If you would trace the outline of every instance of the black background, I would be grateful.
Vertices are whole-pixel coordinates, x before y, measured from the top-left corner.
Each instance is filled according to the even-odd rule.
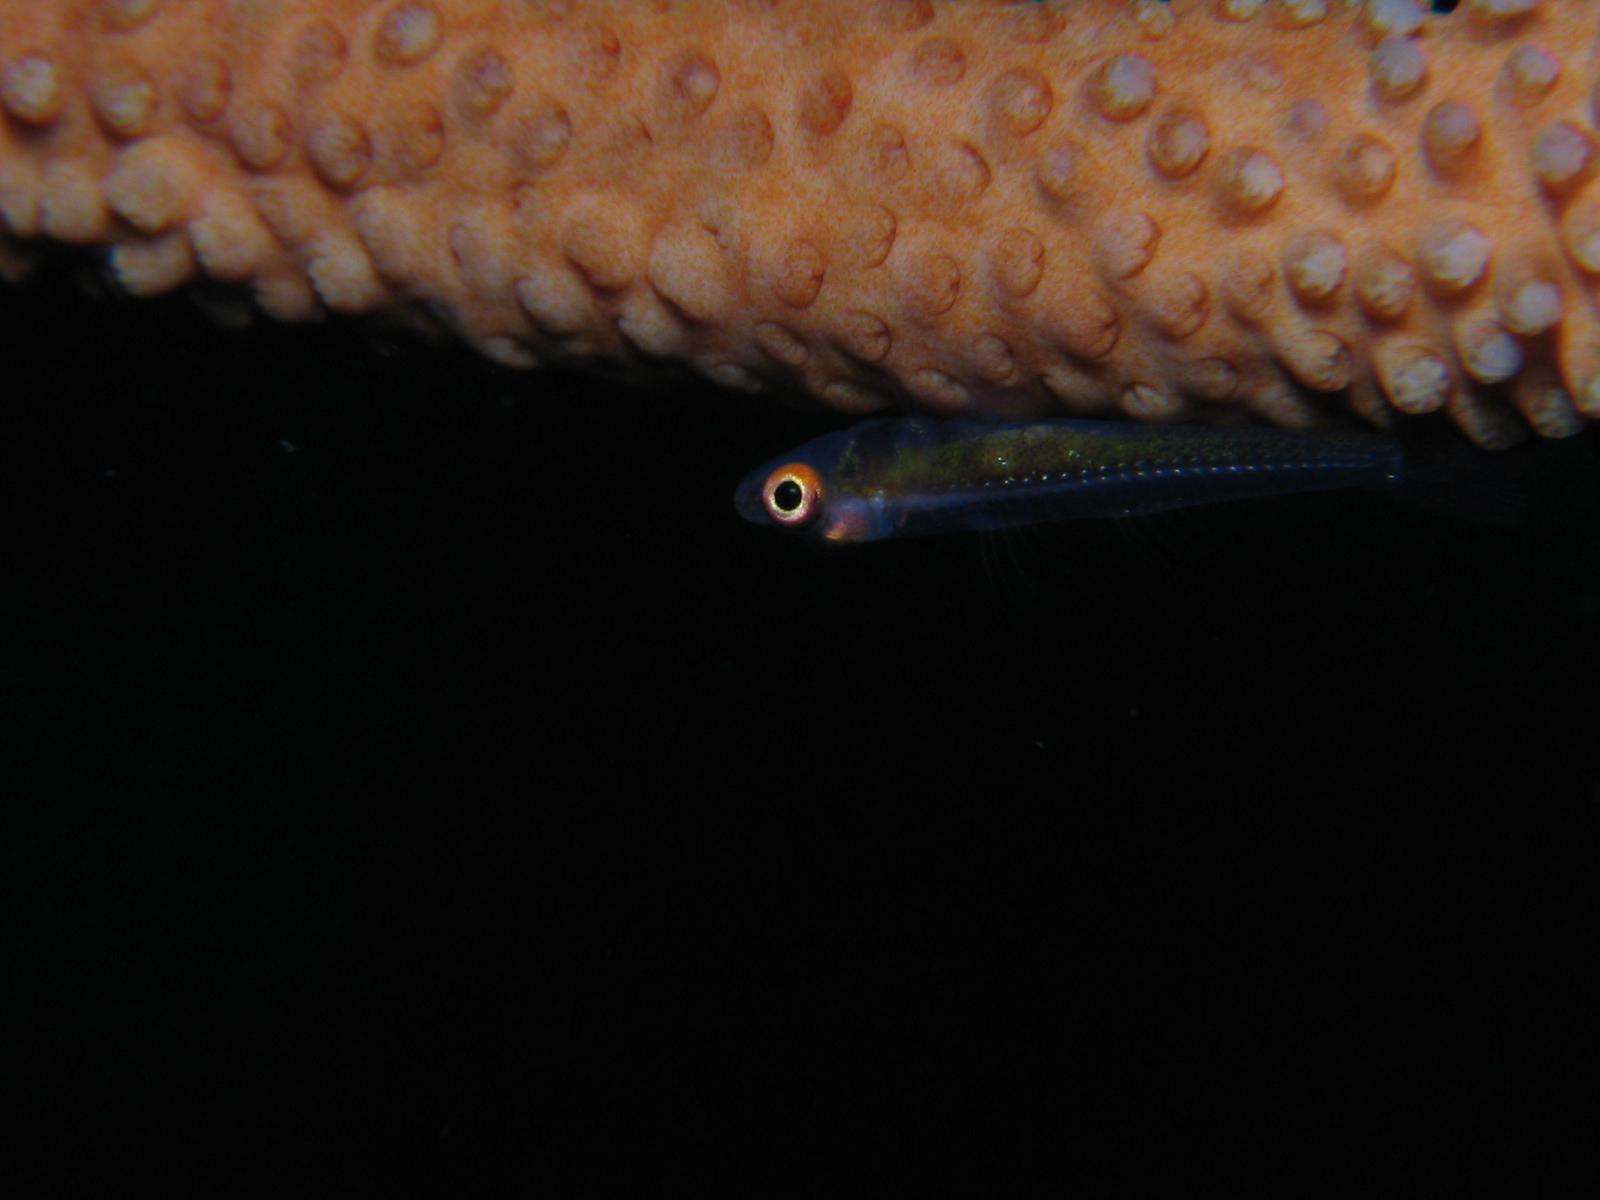
[[[1591,444],[1539,448],[1520,527],[1508,531],[1354,492],[1230,506],[1128,525],[1082,523],[1005,539],[940,538],[830,555],[736,519],[730,493],[744,471],[834,423],[688,383],[648,392],[580,376],[502,372],[471,355],[361,327],[216,329],[187,302],[84,297],[85,268],[59,261],[34,285],[0,291],[3,362],[0,611],[6,834],[1,845],[9,1176],[61,1195],[80,1174],[144,1189],[202,1183],[216,1195],[316,1196],[601,1187],[643,1170],[659,1181],[756,1162],[743,1187],[812,1176],[892,1192],[910,1160],[987,1178],[1039,1155],[1059,1182],[1167,1171],[1302,1194],[1357,1176],[1393,1195],[1444,1170],[1479,1171],[1514,1137],[1538,1136],[1548,1156],[1592,1139],[1596,1118],[1596,719],[1600,712],[1600,470]]]

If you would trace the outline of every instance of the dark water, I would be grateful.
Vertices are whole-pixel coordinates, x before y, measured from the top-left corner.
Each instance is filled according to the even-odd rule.
[[[1417,1178],[1490,1169],[1513,1136],[1560,1155],[1600,1118],[1594,963],[1600,818],[1600,475],[1593,443],[1539,460],[1520,530],[1477,527],[1366,495],[1312,495],[1137,526],[1084,525],[1003,543],[933,539],[829,556],[737,521],[730,495],[742,473],[823,424],[690,385],[650,394],[588,379],[501,373],[462,351],[380,339],[361,329],[214,331],[184,303],[84,302],[60,269],[40,289],[0,294],[4,362],[0,612],[6,832],[1,844],[8,1174],[57,1195],[81,1177],[225,1196],[455,1195],[719,1174],[753,1154],[752,1190],[812,1175],[892,1191],[907,1159],[988,1179],[1040,1155],[1061,1183],[1179,1171],[1266,1190],[1403,1193]]]

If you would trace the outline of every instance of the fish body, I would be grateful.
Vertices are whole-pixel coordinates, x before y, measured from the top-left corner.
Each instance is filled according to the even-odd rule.
[[[1408,460],[1399,441],[1378,434],[1288,431],[1248,427],[1144,426],[1065,419],[990,424],[956,420],[876,419],[821,437],[749,474],[735,493],[738,512],[752,522],[800,531],[831,542],[859,542],[955,531],[983,531],[1053,520],[1137,515],[1219,501],[1350,487],[1390,487],[1405,480]]]
[[[894,408],[954,418],[1074,417],[1309,426],[1352,414],[1379,427],[1406,413],[1444,411],[1475,442],[1498,447],[1527,429],[1566,436],[1600,413],[1600,5],[1591,0],[1464,0],[1446,15],[1419,0],[767,0],[0,0],[0,273],[35,239],[103,247],[128,291],[154,295],[202,279],[230,284],[280,320],[380,312],[461,337],[503,365],[606,364],[642,376],[685,367],[729,389],[796,393],[852,414]]]

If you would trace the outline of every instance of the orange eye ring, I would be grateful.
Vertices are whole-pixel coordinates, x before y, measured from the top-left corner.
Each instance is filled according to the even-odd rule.
[[[814,524],[822,514],[824,505],[824,491],[822,479],[813,468],[801,461],[782,465],[769,474],[762,487],[762,503],[768,518],[782,528],[802,530]]]

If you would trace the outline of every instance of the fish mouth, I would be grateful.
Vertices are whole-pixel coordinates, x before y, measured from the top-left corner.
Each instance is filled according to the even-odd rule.
[[[748,474],[736,488],[734,499],[735,509],[744,520],[754,524],[769,526],[774,524],[766,511],[763,495],[763,484],[770,471],[769,467],[762,467]]]

